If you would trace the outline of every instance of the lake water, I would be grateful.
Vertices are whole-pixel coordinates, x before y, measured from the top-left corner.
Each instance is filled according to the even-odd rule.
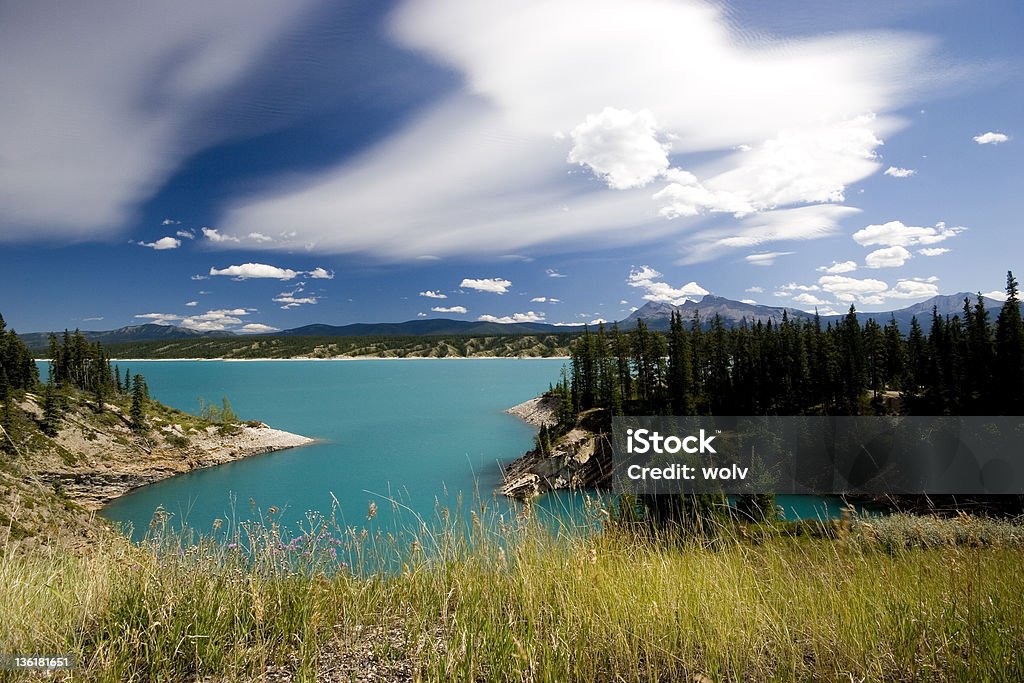
[[[510,503],[492,492],[500,482],[500,463],[510,462],[532,446],[535,429],[503,411],[540,393],[559,380],[564,359],[464,359],[454,360],[266,361],[119,361],[121,375],[128,368],[145,376],[153,398],[184,411],[197,412],[200,398],[217,403],[226,395],[240,418],[260,420],[272,426],[318,439],[314,445],[257,456],[168,479],[135,491],[113,502],[101,512],[108,519],[132,525],[139,539],[159,506],[199,531],[209,531],[214,519],[249,519],[252,507],[266,511],[273,505],[283,511],[277,516],[286,526],[303,519],[307,510],[330,512],[333,504],[346,524],[364,525],[369,502],[377,502],[378,517],[374,525],[408,527],[417,515],[431,521],[440,505],[455,508],[461,498],[467,505],[476,500],[503,511]],[[835,517],[841,504],[838,499],[781,495],[777,500],[788,518]],[[536,505],[564,517],[580,517],[585,495],[561,493],[543,496]],[[397,509],[387,501],[394,499],[404,507]]]
[[[138,490],[113,502],[101,514],[112,520],[131,523],[138,533],[145,530],[158,505],[201,531],[209,528],[215,518],[250,517],[250,498],[262,511],[276,505],[286,525],[303,517],[308,509],[329,512],[336,498],[340,515],[352,525],[365,523],[369,501],[376,501],[380,524],[388,526],[392,498],[429,521],[439,504],[455,508],[460,494],[467,503],[475,499],[505,506],[505,500],[494,501],[492,490],[500,483],[499,463],[509,462],[531,447],[535,429],[503,411],[540,393],[558,380],[564,360],[462,359],[452,360],[268,361],[240,362],[195,361],[119,362],[120,370],[144,374],[153,397],[180,410],[197,412],[200,397],[217,403],[226,395],[241,419],[257,419],[277,428],[319,439],[314,445],[257,456],[171,478]],[[547,496],[541,504],[550,508],[579,508],[580,495]]]

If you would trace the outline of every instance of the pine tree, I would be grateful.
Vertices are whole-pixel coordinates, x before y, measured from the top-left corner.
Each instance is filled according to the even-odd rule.
[[[132,392],[132,400],[129,415],[132,429],[141,433],[146,430],[145,416],[145,412],[144,408],[147,397],[147,391],[144,379],[141,374],[136,374],[133,379]]]
[[[1012,273],[1008,271],[1006,289],[1007,297],[997,317],[995,335],[997,396],[999,413],[1009,415],[1024,415],[1024,321],[1022,323],[1018,285]]]
[[[42,431],[49,436],[56,436],[59,430],[59,426],[63,411],[63,407],[59,391],[52,379],[46,383],[43,390],[43,414],[41,426]]]

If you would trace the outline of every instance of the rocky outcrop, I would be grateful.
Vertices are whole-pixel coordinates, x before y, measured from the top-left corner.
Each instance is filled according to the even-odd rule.
[[[62,431],[55,440],[68,451],[76,454],[75,462],[69,464],[66,459],[38,471],[40,479],[63,490],[67,497],[88,510],[95,510],[135,488],[197,469],[219,465],[255,455],[310,444],[312,439],[280,430],[259,423],[233,426],[227,429],[212,426],[186,431],[177,425],[163,429],[157,438],[127,437],[117,433],[92,432],[86,440],[72,430]]]
[[[193,470],[213,466],[254,455],[313,443],[313,439],[275,429],[258,422],[218,424],[152,402],[147,415],[148,428],[143,434],[133,430],[123,407],[108,403],[98,413],[87,399],[72,394],[54,435],[44,434],[39,425],[42,415],[41,398],[29,392],[18,404],[19,435],[16,452],[0,457],[0,548],[7,540],[73,538],[76,542],[102,532],[104,525],[91,514],[114,499],[138,487]]]
[[[499,490],[503,495],[522,499],[529,498],[554,490],[567,490],[602,487],[609,485],[612,462],[610,441],[606,430],[600,428],[604,416],[601,411],[593,410],[579,416],[576,424],[571,430],[554,438],[547,449],[538,446],[513,462],[503,471],[503,483]],[[534,425],[551,427],[555,426],[559,403],[557,398],[546,395],[517,405],[507,411]]]

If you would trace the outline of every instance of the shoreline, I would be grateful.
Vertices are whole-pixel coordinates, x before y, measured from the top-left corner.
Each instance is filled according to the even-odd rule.
[[[151,431],[144,437],[134,436],[117,427],[98,429],[91,425],[86,432],[70,424],[53,439],[62,451],[76,454],[73,461],[52,458],[37,469],[38,476],[49,485],[60,488],[69,499],[87,511],[96,512],[134,490],[175,476],[256,456],[316,444],[317,440],[306,436],[273,428],[263,423],[235,425],[228,433],[215,426],[185,429],[179,424],[172,423]]]
[[[254,362],[285,361],[289,362],[302,361],[373,361],[377,360],[390,361],[441,361],[476,360],[569,360],[571,356],[462,356],[440,357],[392,357],[370,356],[340,356],[327,358],[296,357],[276,358],[271,357],[261,358],[228,358],[224,357],[210,358],[110,358],[109,362],[172,362],[179,361],[202,362]],[[35,362],[48,362],[49,358],[34,358]]]

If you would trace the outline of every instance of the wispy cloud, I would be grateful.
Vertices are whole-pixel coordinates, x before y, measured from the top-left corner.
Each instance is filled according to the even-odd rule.
[[[390,32],[404,48],[419,52],[455,71],[463,84],[363,154],[295,182],[293,177],[230,206],[219,226],[226,233],[270,232],[282,224],[297,225],[298,238],[273,245],[282,250],[306,244],[324,252],[365,253],[399,261],[423,256],[487,255],[575,249],[592,238],[611,248],[693,231],[692,214],[717,213],[725,229],[740,215],[844,202],[847,186],[882,169],[875,152],[885,137],[905,124],[894,115],[933,72],[928,62],[929,41],[911,34],[829,35],[775,42],[766,34],[738,34],[723,11],[709,3],[635,0],[625,6],[616,0],[522,1],[484,12],[474,0],[439,0],[430,4],[404,2],[393,16]],[[582,174],[592,174],[600,189],[579,182]],[[346,215],[348,230],[336,230],[338,215]],[[393,201],[398,187],[403,201]]]
[[[419,296],[428,298],[439,299],[448,299],[447,295],[437,291],[431,290],[427,290],[419,292]]]
[[[453,306],[451,307],[434,307],[430,309],[434,312],[441,313],[446,313],[465,314],[469,312],[465,307],[461,306]]]
[[[174,3],[145,3],[122,13],[102,4],[82,3],[70,7],[37,2],[23,5],[0,21],[0,42],[4,47],[4,70],[0,82],[5,101],[27,105],[0,107],[0,143],[6,168],[18,169],[16,174],[0,174],[0,240],[23,237],[27,228],[36,236],[96,237],[114,232],[126,224],[142,202],[156,191],[190,155],[233,134],[229,126],[197,125],[197,120],[225,97],[231,96],[280,36],[285,35],[308,10],[311,0],[281,3],[268,0],[209,2],[185,0]]]
[[[546,273],[548,277],[553,278],[564,278],[568,276],[562,274],[556,269],[546,269]]]
[[[560,299],[549,297],[542,296],[530,298],[530,301],[536,303],[560,303]]]
[[[750,254],[745,257],[745,261],[751,265],[762,266],[772,266],[778,258],[782,256],[791,255],[796,252],[763,252],[759,253]]]

